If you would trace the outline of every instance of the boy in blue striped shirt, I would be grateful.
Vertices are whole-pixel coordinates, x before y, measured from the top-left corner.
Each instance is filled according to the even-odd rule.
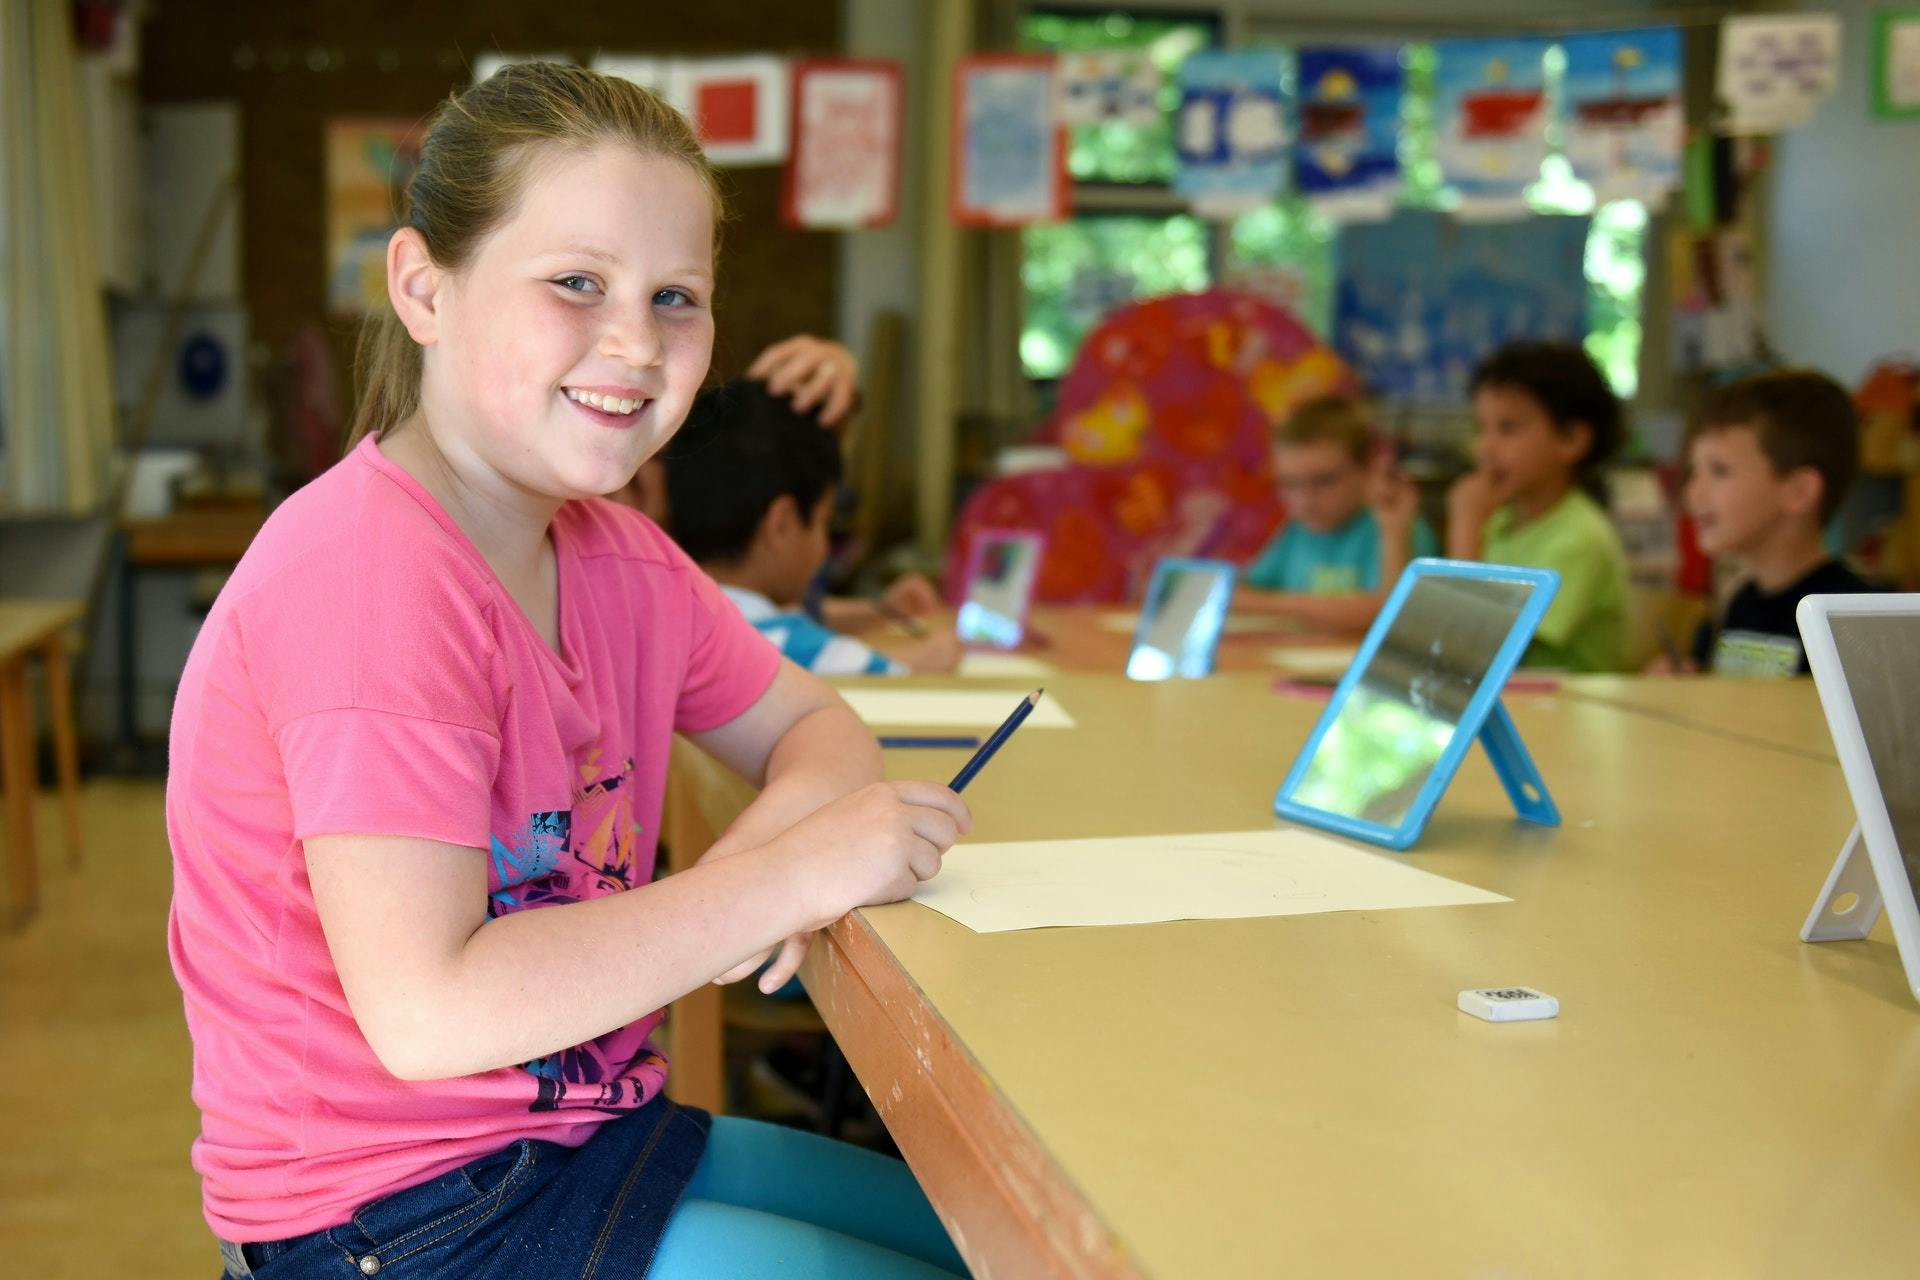
[[[757,381],[741,379],[703,393],[663,454],[670,533],[691,558],[716,581],[745,617],[793,662],[819,675],[886,675],[954,670],[961,646],[950,632],[924,641],[895,662],[857,639],[831,630],[801,607],[807,591],[829,556],[829,530],[842,473],[840,442],[811,412],[802,412]]]

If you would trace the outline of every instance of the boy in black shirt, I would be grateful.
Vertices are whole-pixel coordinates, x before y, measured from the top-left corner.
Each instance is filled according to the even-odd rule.
[[[1688,669],[1743,676],[1790,675],[1808,671],[1794,616],[1799,600],[1806,595],[1870,591],[1871,586],[1828,553],[1822,530],[1839,506],[1858,468],[1858,421],[1850,397],[1833,379],[1814,371],[1782,371],[1743,379],[1716,394],[1691,434],[1685,503],[1697,526],[1703,551],[1731,561],[1746,577],[1721,620],[1701,627]]]

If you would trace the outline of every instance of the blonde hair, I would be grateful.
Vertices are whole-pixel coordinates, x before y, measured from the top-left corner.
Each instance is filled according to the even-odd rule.
[[[1342,446],[1355,462],[1365,466],[1370,459],[1374,444],[1374,428],[1363,405],[1350,397],[1336,395],[1316,398],[1300,406],[1274,431],[1274,443],[1283,446],[1327,442]]]
[[[536,62],[507,65],[484,81],[450,97],[434,114],[400,210],[401,223],[420,232],[433,264],[451,271],[466,265],[485,236],[512,214],[535,154],[551,144],[582,151],[609,142],[625,143],[648,155],[679,159],[701,177],[713,200],[716,228],[725,211],[717,176],[685,117],[647,90],[626,80],[563,64]],[[356,363],[361,389],[347,440],[349,448],[370,432],[377,438],[418,410],[422,368],[421,351],[390,306],[369,317],[360,334]]]

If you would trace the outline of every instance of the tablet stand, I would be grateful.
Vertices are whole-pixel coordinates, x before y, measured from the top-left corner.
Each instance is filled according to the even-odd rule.
[[[1496,697],[1477,735],[1489,758],[1520,819],[1545,825],[1559,826],[1561,817],[1502,700]]]
[[[1857,822],[1842,849],[1801,931],[1802,942],[1817,942],[1864,939],[1880,918],[1883,906],[1882,894],[1862,837],[1861,830]],[[1853,899],[1840,908],[1835,905],[1848,897]]]

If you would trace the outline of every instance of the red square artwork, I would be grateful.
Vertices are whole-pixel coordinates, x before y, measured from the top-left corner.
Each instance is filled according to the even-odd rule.
[[[700,84],[696,92],[695,115],[701,140],[705,143],[751,143],[757,138],[759,98],[759,84],[751,79],[713,81]]]

